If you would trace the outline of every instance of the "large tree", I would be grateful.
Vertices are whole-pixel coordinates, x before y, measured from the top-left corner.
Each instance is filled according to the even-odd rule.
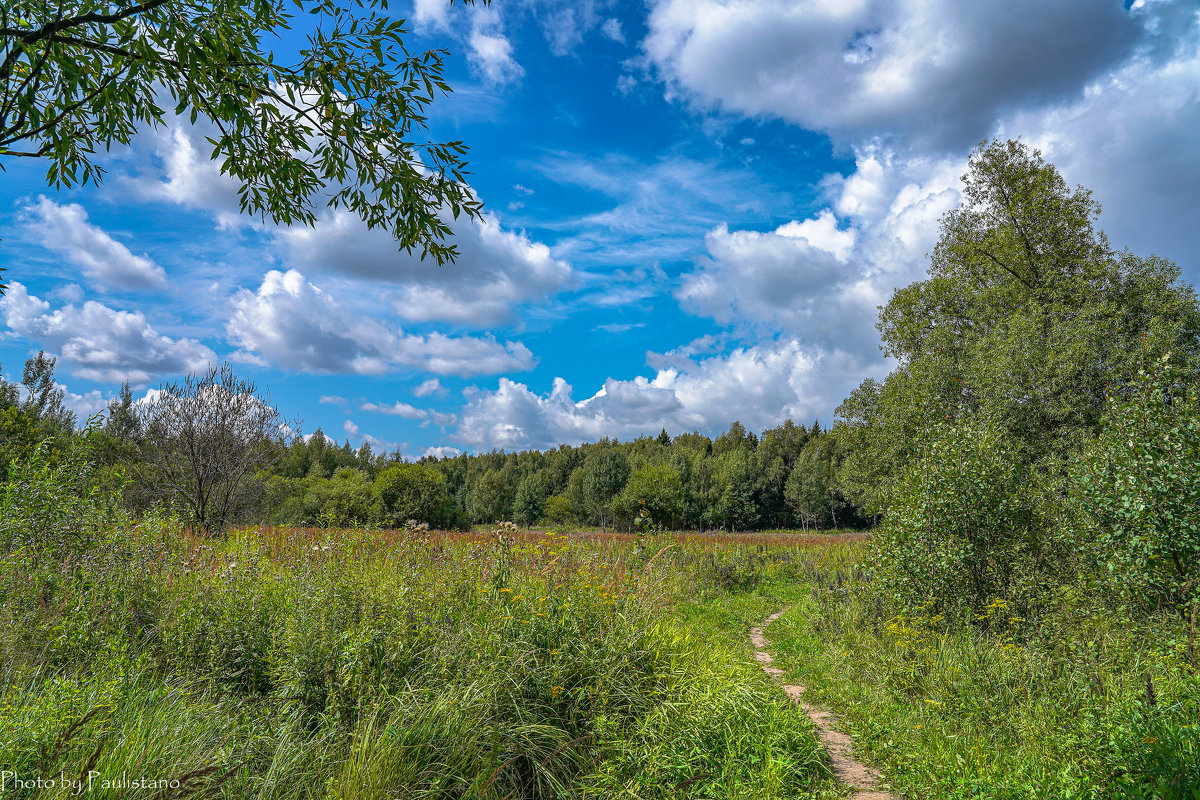
[[[1200,311],[1193,290],[1179,282],[1180,270],[1171,261],[1114,250],[1095,224],[1101,209],[1086,188],[1069,188],[1057,170],[1021,142],[993,142],[974,151],[964,181],[963,204],[943,218],[927,279],[897,290],[881,312],[879,325],[885,353],[900,363],[882,384],[866,381],[838,411],[844,422],[838,430],[851,449],[843,477],[849,496],[877,501],[890,476],[898,476],[934,423],[980,420],[1002,425],[1024,461],[1049,465],[1072,455],[1101,422],[1107,385],[1129,380],[1136,372],[1138,352],[1172,352],[1183,362],[1195,363],[1200,333]]]
[[[369,226],[387,229],[403,247],[442,262],[455,256],[444,214],[479,214],[480,204],[463,181],[465,147],[459,141],[426,141],[429,104],[451,90],[443,77],[444,50],[410,51],[405,45],[406,24],[387,15],[387,0],[8,0],[0,4],[0,169],[7,156],[47,160],[47,180],[53,187],[100,182],[104,171],[98,152],[127,144],[140,129],[167,124],[169,114],[212,124],[211,155],[239,183],[242,211],[283,224],[314,224],[319,204],[351,211]],[[298,16],[305,21],[306,41],[288,60],[273,51]]]

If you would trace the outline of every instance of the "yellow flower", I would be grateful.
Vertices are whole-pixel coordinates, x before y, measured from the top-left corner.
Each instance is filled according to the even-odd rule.
[[[556,699],[566,688],[562,686],[553,686],[552,689],[552,698]]]
[[[499,590],[499,591],[503,593],[511,593],[512,590],[508,588],[503,588]]]

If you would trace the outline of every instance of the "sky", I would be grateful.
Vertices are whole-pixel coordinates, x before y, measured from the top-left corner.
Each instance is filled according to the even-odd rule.
[[[791,420],[829,424],[840,401],[864,378],[887,375],[874,320],[894,289],[923,278],[942,215],[956,206],[970,150],[988,138],[1021,138],[1102,203],[1101,225],[1116,247],[1173,259],[1193,284],[1200,274],[1200,11],[1193,0],[1011,0],[969,3],[952,0],[500,0],[489,7],[417,0],[390,4],[393,16],[409,20],[411,49],[447,48],[447,73],[456,91],[431,109],[431,138],[463,140],[469,147],[470,185],[486,205],[483,219],[452,222],[461,256],[454,265],[425,264],[352,217],[324,210],[313,228],[272,227],[238,215],[236,188],[208,157],[203,130],[181,120],[139,134],[130,148],[108,154],[105,183],[61,192],[47,189],[44,165],[10,159],[0,177],[0,256],[11,288],[0,301],[0,372],[19,381],[23,361],[40,349],[58,357],[57,378],[81,420],[101,409],[127,379],[137,395],[221,360],[258,383],[302,430],[408,457],[534,448],[667,432],[720,433],[735,419],[755,431]]]

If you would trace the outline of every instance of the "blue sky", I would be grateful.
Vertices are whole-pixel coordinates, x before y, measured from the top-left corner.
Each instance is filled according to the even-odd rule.
[[[0,304],[0,366],[11,381],[38,348],[59,356],[58,378],[80,416],[95,412],[127,378],[139,394],[216,359],[267,386],[283,412],[335,438],[407,455],[535,447],[667,431],[718,433],[736,418],[754,430],[792,419],[830,421],[837,404],[862,378],[887,374],[874,326],[875,312],[895,288],[921,278],[941,215],[955,205],[970,148],[988,137],[1019,137],[1042,150],[1070,181],[1090,187],[1105,209],[1101,223],[1117,246],[1174,259],[1193,283],[1200,273],[1200,17],[1193,2],[1067,0],[998,2],[666,0],[503,0],[486,9],[419,0],[392,10],[411,21],[413,46],[447,48],[454,94],[433,109],[433,136],[467,141],[473,187],[488,207],[485,220],[454,223],[462,256],[456,265],[422,264],[352,219],[327,211],[313,230],[264,226],[238,216],[235,189],[207,157],[202,129],[178,123],[140,135],[130,149],[110,155],[106,183],[58,193],[46,189],[43,165],[11,162],[0,176],[0,252],[12,287]]]

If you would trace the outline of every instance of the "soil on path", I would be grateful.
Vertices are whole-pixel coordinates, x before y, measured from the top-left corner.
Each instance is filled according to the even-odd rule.
[[[830,756],[835,775],[841,782],[855,790],[851,800],[899,800],[895,795],[879,788],[880,776],[876,771],[854,759],[852,752],[853,741],[848,735],[835,729],[833,725],[835,718],[830,712],[815,708],[803,701],[804,686],[783,684],[782,688],[794,702],[798,703],[807,716],[814,722],[820,739]],[[771,643],[764,637],[764,629],[785,613],[785,609],[768,616],[760,625],[750,629],[750,640],[755,649],[754,657],[770,677],[779,683],[783,679],[784,671],[772,665],[772,656],[764,649]]]

